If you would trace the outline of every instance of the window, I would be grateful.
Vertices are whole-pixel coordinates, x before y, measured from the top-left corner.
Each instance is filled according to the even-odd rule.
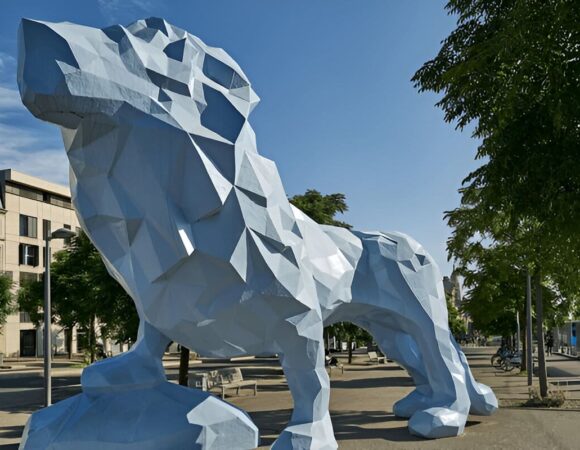
[[[71,241],[71,238],[66,238],[65,237],[64,242],[66,245],[70,245]],[[66,230],[71,230],[71,225],[65,224],[64,224],[63,228],[68,229]]]
[[[20,236],[35,238],[37,237],[37,218],[20,214]]]
[[[19,246],[19,265],[26,265],[36,267],[39,265],[39,247],[35,245],[21,244]]]
[[[20,280],[19,282],[21,285],[30,282],[34,282],[39,280],[39,274],[32,272],[27,272],[21,271],[19,276]]]
[[[43,201],[43,196],[42,192],[35,189],[22,186],[18,185],[14,185],[7,183],[6,186],[6,192],[30,199],[39,201]]]
[[[19,314],[19,322],[22,323],[27,323],[31,322],[31,319],[29,313],[22,311],[20,311]]]
[[[45,239],[50,236],[51,230],[51,221],[49,220],[44,219],[43,222],[43,239]]]
[[[72,207],[71,200],[64,197],[56,196],[58,195],[51,194],[50,197],[50,204],[70,209],[72,209]]]
[[[71,199],[57,194],[54,194],[33,188],[17,184],[13,184],[7,181],[5,189],[5,192],[34,200],[47,203],[64,208],[73,209]]]

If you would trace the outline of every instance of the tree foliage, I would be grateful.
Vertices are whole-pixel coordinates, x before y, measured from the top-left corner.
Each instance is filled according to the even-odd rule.
[[[352,364],[352,343],[358,345],[372,341],[372,336],[364,329],[349,322],[339,322],[328,327],[330,332],[340,341],[347,343],[348,355],[348,363]]]
[[[460,129],[475,121],[474,135],[482,140],[477,156],[488,160],[466,179],[470,185],[483,191],[479,200],[491,207],[501,206],[507,213],[506,220],[519,222],[520,216],[533,217],[556,232],[566,235],[573,229],[577,233],[580,222],[580,101],[580,3],[575,0],[451,0],[446,8],[458,17],[458,26],[444,42],[438,56],[425,64],[412,79],[420,89],[444,93],[438,105],[444,110],[446,120],[456,122]]]
[[[420,90],[442,93],[438,106],[445,112],[445,119],[461,128],[474,124],[474,136],[480,140],[477,156],[484,163],[464,179],[460,207],[446,213],[446,218],[454,231],[448,243],[449,255],[457,260],[470,290],[466,307],[479,328],[491,332],[507,332],[515,327],[515,310],[522,312],[526,270],[540,275],[545,309],[549,321],[554,322],[566,317],[580,291],[579,263],[580,259],[580,26],[580,2],[573,0],[450,0],[445,8],[458,18],[457,28],[444,40],[437,56],[423,65],[412,79]]]
[[[290,198],[290,202],[302,211],[317,223],[342,227],[350,229],[351,225],[335,219],[336,214],[346,212],[348,209],[346,202],[345,195],[341,193],[337,193],[325,195],[314,189],[310,189],[301,195],[296,195]]]
[[[454,300],[452,295],[446,295],[446,303],[448,312],[448,316],[449,328],[454,337],[461,337],[466,333],[466,329],[464,321],[461,317],[460,312],[455,305]]]
[[[11,291],[12,285],[12,281],[9,276],[4,274],[0,274],[0,333],[2,330],[2,328],[6,321],[8,316],[14,311],[13,296]]]
[[[98,320],[101,336],[119,342],[125,342],[136,339],[139,320],[132,300],[118,283],[109,275],[100,255],[89,239],[83,232],[72,239],[66,249],[55,254],[51,267],[52,320],[67,330],[77,326],[88,330],[92,335],[90,344],[94,353],[95,340],[94,325]],[[21,286],[17,296],[20,309],[29,313],[32,321],[38,325],[42,320],[43,290],[43,281],[26,283]]]

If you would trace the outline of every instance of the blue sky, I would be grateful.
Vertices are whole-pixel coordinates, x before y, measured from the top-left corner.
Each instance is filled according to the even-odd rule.
[[[118,23],[127,24],[142,17],[160,16],[198,36],[208,44],[226,49],[243,68],[262,100],[250,119],[257,133],[259,151],[276,162],[289,195],[300,193],[311,187],[325,193],[343,192],[350,208],[342,219],[363,230],[397,230],[409,234],[423,244],[439,263],[444,274],[450,272],[451,266],[446,257],[445,242],[450,232],[443,220],[443,212],[458,206],[461,180],[477,165],[473,160],[477,144],[468,131],[458,132],[452,124],[444,124],[442,112],[435,108],[437,97],[431,94],[419,94],[409,80],[424,62],[436,55],[442,41],[455,26],[455,19],[444,12],[445,0],[242,0],[2,0],[0,20],[0,167],[11,167],[61,183],[67,183],[67,164],[58,129],[51,125],[40,123],[21,107],[15,81],[16,36],[19,20],[24,17],[53,21],[69,21],[100,27]]]

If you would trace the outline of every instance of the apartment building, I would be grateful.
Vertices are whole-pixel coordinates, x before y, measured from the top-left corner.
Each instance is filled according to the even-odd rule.
[[[79,231],[79,223],[71,203],[70,190],[66,187],[9,169],[0,170],[0,271],[11,277],[16,292],[21,282],[28,280],[38,280],[45,269],[44,252],[44,238],[51,232],[62,227]],[[26,313],[18,312],[9,316],[6,323],[0,326],[0,352],[7,357],[29,357],[42,356],[42,328],[36,328]],[[72,352],[77,353],[77,332],[72,330],[72,339],[66,339],[65,331],[54,325],[52,347],[58,352],[64,353],[68,351],[67,345],[72,341]],[[53,254],[63,248],[65,244],[62,240],[55,240],[50,243]]]

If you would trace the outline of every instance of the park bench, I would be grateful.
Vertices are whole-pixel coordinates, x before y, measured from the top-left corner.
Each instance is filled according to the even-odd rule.
[[[371,351],[373,352],[368,352],[368,356],[371,363],[375,363],[379,364],[382,363],[380,362],[385,363],[385,357],[383,356],[378,356],[377,352]]]
[[[253,387],[255,397],[257,394],[257,380],[244,380],[240,368],[235,368],[226,368],[217,370],[214,376],[215,386],[221,388],[221,396],[223,400],[225,397],[226,390],[231,389],[236,389],[236,395],[239,395],[240,388],[245,387]]]
[[[245,387],[253,387],[254,391],[254,395],[257,395],[257,380],[244,380],[240,368],[226,368],[222,369],[203,372],[189,373],[188,382],[189,386],[195,388],[207,391],[217,388],[221,389],[221,397],[225,399],[225,393],[227,389],[236,389],[236,395],[239,395],[240,388]]]

